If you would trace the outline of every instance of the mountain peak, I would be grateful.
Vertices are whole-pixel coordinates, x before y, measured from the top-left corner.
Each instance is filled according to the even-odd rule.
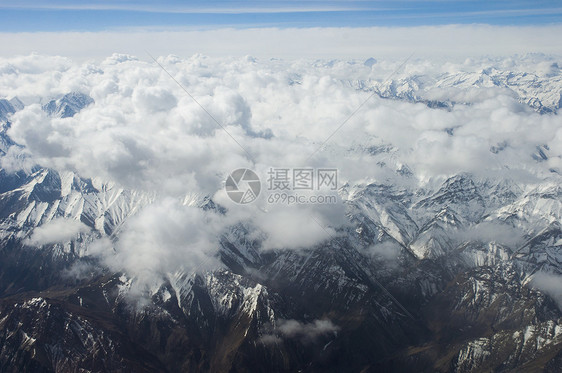
[[[50,100],[47,104],[43,105],[43,110],[47,112],[50,116],[57,116],[63,118],[72,117],[81,110],[91,104],[95,102],[90,96],[83,93],[77,92],[71,92],[56,100]]]

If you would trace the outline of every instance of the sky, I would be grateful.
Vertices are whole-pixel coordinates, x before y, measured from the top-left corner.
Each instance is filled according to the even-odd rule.
[[[418,57],[458,57],[496,55],[522,55],[530,53],[562,54],[558,36],[562,31],[562,4],[556,1],[486,1],[474,0],[460,1],[424,0],[394,1],[249,1],[189,1],[167,0],[158,2],[143,0],[51,1],[25,0],[0,1],[0,58],[33,54],[66,56],[78,61],[95,60],[99,62],[114,53],[123,53],[150,59],[146,52],[156,56],[175,55],[186,57],[198,54],[212,56],[247,56],[290,59],[319,58],[361,59],[372,57],[404,59],[413,53]]]
[[[189,1],[167,0],[163,1],[127,0],[69,1],[9,0],[0,2],[0,32],[77,31],[102,31],[120,29],[149,28],[180,28],[195,29],[225,27],[243,28],[252,27],[340,27],[409,26],[457,24],[524,25],[540,25],[560,23],[562,16],[562,4],[557,1],[489,1],[476,0],[460,1],[416,1],[317,1],[313,0],[297,1]]]

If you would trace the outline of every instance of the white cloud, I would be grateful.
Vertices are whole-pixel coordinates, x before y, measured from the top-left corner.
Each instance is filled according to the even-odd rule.
[[[103,264],[117,272],[123,272],[135,279],[135,291],[140,292],[157,289],[167,276],[179,272],[191,273],[215,268],[219,265],[216,256],[219,246],[219,238],[226,222],[222,220],[220,216],[211,212],[207,213],[196,207],[185,206],[170,198],[166,198],[154,202],[129,219],[118,234],[118,238],[114,244],[107,238],[102,238],[92,243],[87,250],[89,254],[100,258]]]
[[[256,221],[256,225],[267,235],[266,241],[264,243],[264,249],[283,248],[293,249],[310,247],[315,245],[316,243],[328,240],[336,235],[334,229],[330,227],[318,216],[313,216],[313,212],[309,212],[303,209],[287,207],[282,209],[276,209],[269,213],[263,215],[263,218]]]
[[[469,89],[441,86],[426,95],[435,99],[453,98],[470,105],[457,105],[449,110],[432,109],[423,104],[372,97],[313,158],[307,159],[354,111],[371,93],[356,88],[382,82],[401,62],[381,59],[371,67],[359,61],[285,61],[248,58],[213,58],[197,55],[184,59],[171,55],[158,60],[224,127],[228,134],[219,126],[157,66],[127,55],[114,55],[98,63],[79,64],[63,58],[34,55],[0,60],[0,92],[26,98],[27,107],[14,115],[8,134],[26,149],[12,147],[2,159],[2,166],[12,168],[35,163],[113,182],[130,189],[141,189],[157,196],[157,202],[127,222],[115,243],[103,239],[88,249],[115,270],[124,271],[151,286],[175,270],[200,268],[217,250],[217,232],[239,221],[250,222],[265,238],[263,249],[311,247],[332,238],[345,220],[343,204],[323,205],[269,205],[265,198],[266,174],[269,167],[326,167],[338,169],[339,185],[372,179],[415,184],[465,171],[488,174],[499,171],[545,178],[551,175],[550,167],[560,167],[562,154],[561,116],[540,115],[519,101],[511,91],[485,86]],[[480,76],[483,69],[537,70],[542,75],[561,73],[551,66],[539,63],[554,61],[546,56],[507,59],[484,58],[444,64],[436,60],[412,61],[395,78],[423,76],[427,80],[455,74],[471,73]],[[255,169],[262,178],[264,194],[249,207],[231,204],[221,187],[229,171],[243,167]],[[40,108],[39,101],[76,90],[90,94],[96,101],[72,118],[50,118]],[[178,203],[186,194],[202,196],[209,195],[229,210],[223,218]],[[477,231],[466,233],[492,239],[513,239],[511,232],[481,225]],[[539,163],[531,157],[538,145],[548,145],[549,161]],[[399,165],[407,165],[415,175],[408,181],[394,172]],[[372,248],[375,255],[392,257],[392,249],[382,245]],[[393,151],[374,155],[365,150],[378,146],[389,146]],[[36,242],[47,242],[38,227]],[[490,148],[504,143],[502,151],[492,152]],[[239,144],[253,156],[251,160]]]
[[[318,319],[308,323],[302,322],[293,319],[287,320],[281,319],[277,321],[276,329],[277,335],[273,334],[266,334],[259,339],[264,343],[275,343],[283,339],[298,339],[306,343],[314,342],[319,337],[331,334],[336,333],[340,328],[328,319]]]
[[[177,99],[169,91],[159,87],[140,87],[133,92],[132,99],[136,109],[141,112],[153,113],[154,112],[168,111],[173,109],[177,103]]]
[[[391,241],[382,242],[374,245],[369,246],[366,250],[368,254],[380,259],[391,262],[397,259],[399,255],[401,250],[400,246],[396,243]]]
[[[438,26],[347,28],[284,28],[189,30],[148,30],[144,29],[96,32],[70,32],[0,33],[0,56],[26,55],[32,52],[61,55],[84,60],[94,58],[101,59],[116,51],[145,57],[145,49],[156,55],[175,54],[185,56],[201,53],[213,56],[239,56],[252,55],[260,57],[303,58],[362,58],[388,56],[404,58],[414,52],[420,57],[455,56],[465,58],[469,56],[522,54],[532,52],[561,54],[562,50],[557,37],[562,31],[562,26],[556,25],[517,27],[510,26],[464,25]]]
[[[38,99],[77,90],[89,92],[97,102],[74,118],[61,120],[46,117],[37,106],[31,106],[15,116],[11,135],[34,152],[38,159],[127,183],[147,182],[178,175],[178,170],[191,171],[199,165],[240,165],[245,155],[226,133],[156,65],[121,56],[114,56],[97,65],[72,65],[44,70],[38,66],[32,71],[1,74],[0,87],[14,95]],[[346,85],[346,81],[360,79],[366,82],[381,80],[398,65],[380,61],[374,70],[359,63],[255,62],[243,59],[215,59],[196,56],[186,60],[175,57],[160,59],[165,66],[216,119],[263,165],[297,165],[351,114],[368,95]],[[421,105],[372,99],[338,134],[331,144],[347,146],[357,140],[364,143],[365,133],[399,147],[403,162],[420,166],[428,173],[453,172],[459,169],[469,170],[491,162],[506,162],[515,156],[516,164],[539,144],[552,142],[560,123],[557,117],[541,117],[518,103],[511,92],[483,87],[477,93],[459,95],[459,88],[442,88],[434,98],[450,98],[473,103],[470,107],[459,106],[454,111],[433,110]],[[443,66],[433,62],[408,64],[406,70],[433,76],[445,70],[461,71],[481,68],[481,62]],[[196,172],[183,184],[216,185],[217,178]],[[504,142],[509,145],[500,155],[491,155],[489,147]],[[270,141],[250,136],[268,130],[276,137]],[[19,58],[7,65],[30,64],[25,58]],[[214,167],[218,173],[231,171],[226,167]],[[450,136],[444,131],[455,127],[455,136]],[[489,60],[491,66],[499,64]],[[529,131],[532,125],[537,131]]]
[[[562,276],[555,274],[543,272],[537,272],[533,277],[531,283],[532,286],[542,291],[554,299],[558,305],[558,306],[562,311]]]
[[[320,335],[336,332],[339,328],[330,321],[332,320],[324,319],[322,320],[315,320],[310,323],[303,323],[296,320],[280,320],[278,323],[278,329],[282,335],[291,338],[297,337],[314,338]]]
[[[437,175],[511,167],[539,174],[559,165],[561,149],[559,116],[541,116],[517,101],[512,92],[491,87],[469,88],[441,88],[425,93],[430,97],[472,103],[468,106],[458,105],[452,111],[430,109],[424,105],[373,98],[312,159],[305,159],[370,95],[349,85],[358,80],[368,85],[381,81],[400,64],[381,60],[372,68],[354,61],[264,61],[247,58],[211,58],[199,55],[184,59],[174,56],[160,58],[160,62],[224,127],[229,134],[224,131],[154,63],[147,63],[126,55],[114,55],[97,64],[76,64],[65,59],[33,55],[3,61],[4,73],[0,75],[0,88],[12,96],[24,96],[31,102],[76,90],[90,94],[96,101],[73,118],[52,118],[45,115],[38,105],[30,105],[15,115],[9,133],[41,165],[77,171],[81,175],[115,181],[128,188],[143,189],[176,196],[189,192],[213,195],[229,172],[240,167],[254,168],[263,172],[269,167],[300,167],[304,165],[339,168],[341,181],[372,177],[391,178],[387,169],[378,166],[381,161],[387,164],[396,160],[349,154],[349,147],[390,144],[398,150],[392,157],[408,165],[421,180]],[[396,78],[421,74],[427,79],[463,72],[478,74],[484,68],[502,69],[507,60],[483,59],[442,64],[433,60],[408,63]],[[529,156],[541,143],[550,146],[549,161],[538,165]],[[518,71],[531,71],[536,64],[526,59],[510,59],[509,68]],[[13,152],[2,160],[4,167],[13,164],[21,151]],[[229,135],[233,136],[252,156],[254,164]],[[490,147],[506,144],[502,152],[492,153]],[[255,134],[271,132],[272,138],[261,138]],[[46,60],[47,69],[37,61]],[[538,57],[539,64],[549,59]],[[453,137],[446,131],[454,128]]]
[[[513,226],[491,222],[483,222],[465,229],[454,232],[452,232],[452,237],[456,239],[460,242],[472,241],[477,240],[485,243],[492,242],[509,247],[516,248],[523,243],[525,239],[523,231],[519,228],[514,228]]]
[[[116,181],[127,187],[163,190],[167,193],[181,193],[186,187],[211,194],[219,188],[224,175],[241,166],[265,168],[270,165],[302,166],[307,156],[349,116],[369,94],[348,86],[349,79],[360,79],[366,82],[381,80],[398,65],[379,62],[380,70],[373,70],[360,63],[333,62],[323,63],[265,61],[261,62],[245,59],[214,59],[198,56],[185,60],[171,56],[160,61],[253,157],[257,164],[252,165],[244,151],[189,97],[157,66],[128,57],[114,56],[97,65],[71,65],[56,73],[38,68],[31,73],[7,73],[0,76],[0,86],[14,95],[24,94],[27,98],[36,89],[36,98],[55,95],[75,89],[90,93],[96,102],[73,118],[48,118],[37,105],[31,105],[15,115],[10,135],[29,150],[40,164],[76,170],[83,176],[99,176]],[[345,125],[327,146],[343,153],[356,142],[366,145],[380,140],[398,147],[400,160],[416,170],[417,175],[451,174],[460,171],[477,171],[486,166],[503,165],[530,168],[536,167],[527,156],[541,143],[551,147],[551,167],[560,156],[560,119],[556,116],[540,116],[520,103],[504,90],[478,88],[478,94],[459,96],[458,89],[442,88],[437,97],[444,98],[450,90],[453,99],[473,100],[471,106],[458,106],[452,111],[430,109],[423,105],[374,98]],[[361,164],[351,165],[347,158],[324,152],[305,162],[320,166],[341,166],[343,176],[351,178],[367,169],[376,169],[374,159],[362,158]],[[440,74],[443,69],[461,71],[469,69],[465,64],[442,66],[433,62],[413,64],[429,76]],[[489,149],[500,143],[508,144],[502,152],[493,155]],[[268,131],[274,136],[270,139],[255,137]],[[454,127],[454,137],[445,131]]]
[[[77,237],[78,234],[88,232],[90,229],[80,221],[61,218],[57,218],[33,229],[31,236],[26,241],[27,245],[39,246],[57,243],[63,243]]]

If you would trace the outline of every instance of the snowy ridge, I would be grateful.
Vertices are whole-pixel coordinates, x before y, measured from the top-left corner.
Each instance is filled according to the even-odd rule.
[[[332,228],[336,234],[300,249],[263,248],[268,237],[254,220],[234,221],[209,242],[200,231],[213,226],[213,217],[232,217],[232,212],[201,192],[183,191],[182,197],[165,206],[150,210],[157,194],[122,187],[115,183],[83,178],[77,173],[34,166],[31,170],[0,170],[0,236],[2,255],[0,287],[5,297],[0,308],[1,363],[16,361],[26,367],[47,360],[55,369],[78,371],[92,361],[96,370],[133,371],[245,371],[259,363],[273,371],[326,371],[326,366],[356,371],[419,367],[420,371],[454,372],[523,369],[527,364],[554,365],[562,345],[559,282],[562,271],[562,202],[561,175],[553,169],[512,180],[510,170],[486,175],[458,171],[425,178],[400,158],[401,150],[395,145],[370,137],[367,142],[348,145],[327,144],[326,154],[336,159],[373,159],[373,169],[348,182],[338,191],[345,208],[345,222]],[[553,63],[545,74],[510,71],[491,66],[478,71],[403,76],[381,85],[378,80],[334,78],[335,83],[376,92],[382,97],[420,103],[410,105],[442,114],[458,105],[478,104],[478,93],[513,97],[543,114],[507,101],[534,118],[555,118],[560,107],[560,68]],[[53,117],[67,118],[98,108],[88,94],[70,93],[42,107]],[[547,165],[554,151],[543,144],[530,145],[524,155],[531,165]],[[6,135],[9,118],[21,105],[3,100],[0,105],[5,115],[2,150],[19,149]],[[96,243],[111,253],[124,253],[130,267],[114,265],[95,255]],[[135,105],[152,103],[156,94],[149,90],[137,93]],[[455,128],[437,128],[430,134],[453,141]],[[201,261],[193,252],[210,242],[212,254]],[[365,64],[350,64],[362,73],[378,69],[376,60]],[[171,98],[159,91],[163,99],[154,110],[167,113]],[[309,84],[297,75],[287,74],[291,85]],[[483,151],[494,155],[503,151],[501,143]],[[180,247],[175,256],[166,251],[166,243]],[[133,225],[144,212],[147,224]],[[216,267],[207,268],[206,258],[216,260]],[[46,325],[56,325],[52,338]],[[57,118],[53,120],[70,124],[73,120]],[[332,68],[318,61],[319,69]],[[186,217],[184,209],[198,213]]]

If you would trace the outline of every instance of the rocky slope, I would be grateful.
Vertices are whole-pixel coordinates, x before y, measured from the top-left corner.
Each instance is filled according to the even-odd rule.
[[[542,275],[560,280],[562,272],[562,195],[558,173],[537,184],[522,185],[504,178],[459,174],[422,189],[379,181],[343,186],[339,192],[346,209],[347,224],[336,228],[336,235],[322,244],[301,250],[260,251],[260,238],[249,233],[253,228],[239,223],[220,239],[218,270],[168,272],[164,282],[144,296],[142,304],[133,296],[135,279],[124,273],[113,273],[89,251],[89,244],[100,238],[117,239],[125,222],[151,203],[153,195],[37,166],[31,170],[0,171],[0,366],[3,372],[49,372],[310,371],[402,371],[407,372],[560,371],[562,359],[562,317],[559,294],[536,280]],[[35,229],[60,219],[79,222],[86,227],[62,242],[33,243]],[[477,76],[445,77],[436,85],[493,84],[514,87],[527,77],[486,71]],[[93,101],[83,95],[69,94],[44,106],[51,116],[71,116]],[[390,84],[380,88],[381,95],[410,100],[422,99]],[[224,214],[224,209],[208,198],[185,199],[212,214]],[[535,108],[544,112],[560,103],[546,95]],[[8,119],[17,107],[3,100],[0,107]],[[2,149],[17,146],[2,132]],[[409,178],[406,165],[397,170],[400,177]],[[372,155],[391,152],[390,148],[371,150]],[[521,100],[535,93],[520,89]]]

